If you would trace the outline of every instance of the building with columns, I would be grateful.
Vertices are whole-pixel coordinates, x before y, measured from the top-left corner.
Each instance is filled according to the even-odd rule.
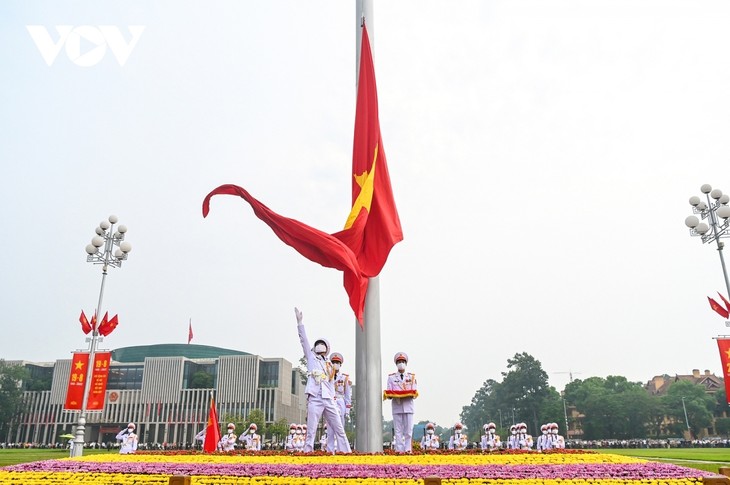
[[[214,395],[219,418],[236,416],[243,420],[254,409],[262,410],[267,424],[284,418],[288,422],[306,422],[306,403],[298,369],[284,358],[266,358],[241,351],[195,344],[161,344],[113,349],[104,406],[100,412],[87,411],[86,441],[99,443],[113,441],[117,432],[131,422],[136,423],[141,442],[191,444],[195,435],[204,428],[207,421],[211,391]],[[74,433],[79,411],[63,410],[71,369],[71,358],[48,363],[36,363],[21,361],[8,361],[6,363],[24,365],[29,371],[31,384],[24,393],[24,410],[12,425],[8,434],[0,440],[17,443],[55,443],[61,434]]]

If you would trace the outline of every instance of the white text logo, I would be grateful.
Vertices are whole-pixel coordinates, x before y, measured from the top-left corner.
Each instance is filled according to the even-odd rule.
[[[94,26],[79,26],[75,27],[68,25],[54,26],[59,38],[54,41],[46,28],[39,25],[30,25],[26,27],[47,65],[51,66],[64,46],[68,58],[75,64],[82,67],[91,67],[100,62],[106,54],[107,46],[112,52],[120,66],[124,66],[146,26],[127,26],[132,39],[127,42],[118,27],[106,25]],[[85,47],[82,51],[82,43]]]

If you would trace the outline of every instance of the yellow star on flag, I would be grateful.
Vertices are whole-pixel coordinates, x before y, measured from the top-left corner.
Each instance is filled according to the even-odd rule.
[[[82,370],[83,368],[84,363],[80,361],[79,361],[75,363],[75,366],[76,370]]]
[[[363,207],[369,212],[371,206],[373,194],[376,163],[378,154],[378,146],[375,145],[373,161],[370,172],[365,171],[360,174],[355,174],[353,175],[357,184],[362,188],[353,205],[345,225],[345,229],[351,228]]]

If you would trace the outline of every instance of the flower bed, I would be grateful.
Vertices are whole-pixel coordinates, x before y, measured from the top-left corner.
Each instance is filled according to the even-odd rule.
[[[172,475],[189,475],[193,485],[260,485],[264,484],[285,485],[305,484],[316,485],[419,485],[428,477],[439,477],[445,485],[472,485],[486,483],[525,485],[535,483],[546,485],[672,485],[702,483],[704,478],[718,476],[699,470],[616,455],[569,451],[547,453],[519,452],[480,453],[476,452],[412,454],[351,454],[347,455],[295,454],[279,452],[245,453],[238,452],[207,454],[193,452],[141,453],[133,455],[98,455],[35,462],[0,468],[0,484],[101,484],[128,485],[168,484]]]

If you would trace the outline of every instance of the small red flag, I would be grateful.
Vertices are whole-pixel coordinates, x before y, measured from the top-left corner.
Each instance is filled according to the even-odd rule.
[[[203,450],[207,452],[215,452],[221,437],[217,414],[213,397],[211,396],[209,414],[207,423]]]
[[[116,315],[109,320],[105,322],[103,321],[99,328],[99,333],[103,336],[107,336],[117,327],[118,323],[118,315]]]
[[[105,335],[106,328],[108,324],[108,312],[106,312],[101,322],[98,327],[99,334],[104,335]]]
[[[725,306],[725,307],[728,311],[730,314],[730,303],[719,291],[718,294],[723,302]]]
[[[730,312],[725,308],[713,299],[709,297],[708,296],[708,300],[712,309],[724,318],[727,319],[730,317]]]
[[[86,334],[90,333],[92,331],[92,327],[90,323],[88,321],[82,309],[81,314],[79,320],[81,324],[83,332]]]
[[[193,338],[193,333],[191,323],[191,319],[189,322],[188,345],[189,344]]]

